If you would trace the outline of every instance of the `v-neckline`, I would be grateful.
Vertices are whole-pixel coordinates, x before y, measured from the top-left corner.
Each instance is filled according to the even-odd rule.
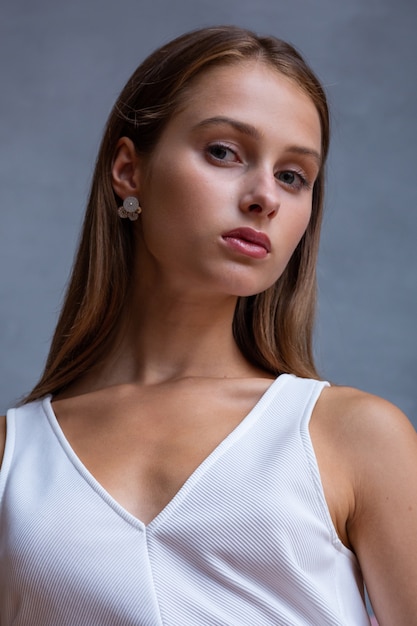
[[[263,411],[275,397],[277,392],[292,375],[288,374],[281,374],[270,384],[251,409],[221,442],[199,463],[179,489],[164,507],[151,521],[146,524],[122,506],[102,485],[87,468],[71,446],[58,421],[52,405],[52,396],[48,395],[42,401],[42,408],[59,443],[69,460],[88,485],[122,518],[131,525],[144,531],[150,532],[160,526],[164,521],[177,508],[187,495],[198,482],[201,476],[237,441],[257,422]]]

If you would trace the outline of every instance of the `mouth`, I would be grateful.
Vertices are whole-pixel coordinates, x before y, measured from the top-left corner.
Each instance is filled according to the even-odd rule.
[[[255,258],[265,258],[271,251],[271,243],[269,237],[263,233],[247,227],[243,227],[241,228],[237,228],[222,235],[222,238],[228,246],[248,256]]]

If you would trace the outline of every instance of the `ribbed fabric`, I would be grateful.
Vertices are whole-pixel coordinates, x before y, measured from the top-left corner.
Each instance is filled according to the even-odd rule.
[[[6,450],[0,478],[0,626],[292,626],[366,626],[369,622],[362,597],[362,584],[355,556],[338,539],[325,501],[317,465],[308,430],[311,411],[325,383],[283,374],[273,383],[250,413],[196,470],[163,511],[147,527],[121,507],[93,478],[70,448],[55,418],[49,398],[8,412]]]

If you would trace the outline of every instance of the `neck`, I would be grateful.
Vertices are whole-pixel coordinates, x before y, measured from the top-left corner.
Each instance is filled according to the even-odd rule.
[[[229,296],[213,298],[202,298],[201,293],[193,297],[189,295],[185,296],[173,293],[162,295],[162,289],[149,290],[145,298],[143,294],[134,294],[126,315],[120,325],[120,331],[111,351],[100,371],[94,374],[95,382],[92,386],[97,387],[126,383],[157,384],[166,381],[189,377],[199,377],[216,378],[252,376],[260,372],[245,359],[235,343],[232,331],[233,319],[237,298]]]

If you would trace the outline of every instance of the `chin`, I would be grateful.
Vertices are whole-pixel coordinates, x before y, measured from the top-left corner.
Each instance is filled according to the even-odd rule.
[[[259,284],[255,286],[250,287],[246,286],[239,289],[234,290],[234,292],[230,294],[237,297],[249,297],[254,296],[263,292],[270,288],[275,282],[274,280],[273,282],[265,284],[261,286]]]
[[[250,297],[261,293],[265,291],[275,284],[282,274],[282,271],[279,275],[260,276],[259,272],[253,273],[234,272],[222,275],[222,284],[221,288],[223,292],[235,297]]]

